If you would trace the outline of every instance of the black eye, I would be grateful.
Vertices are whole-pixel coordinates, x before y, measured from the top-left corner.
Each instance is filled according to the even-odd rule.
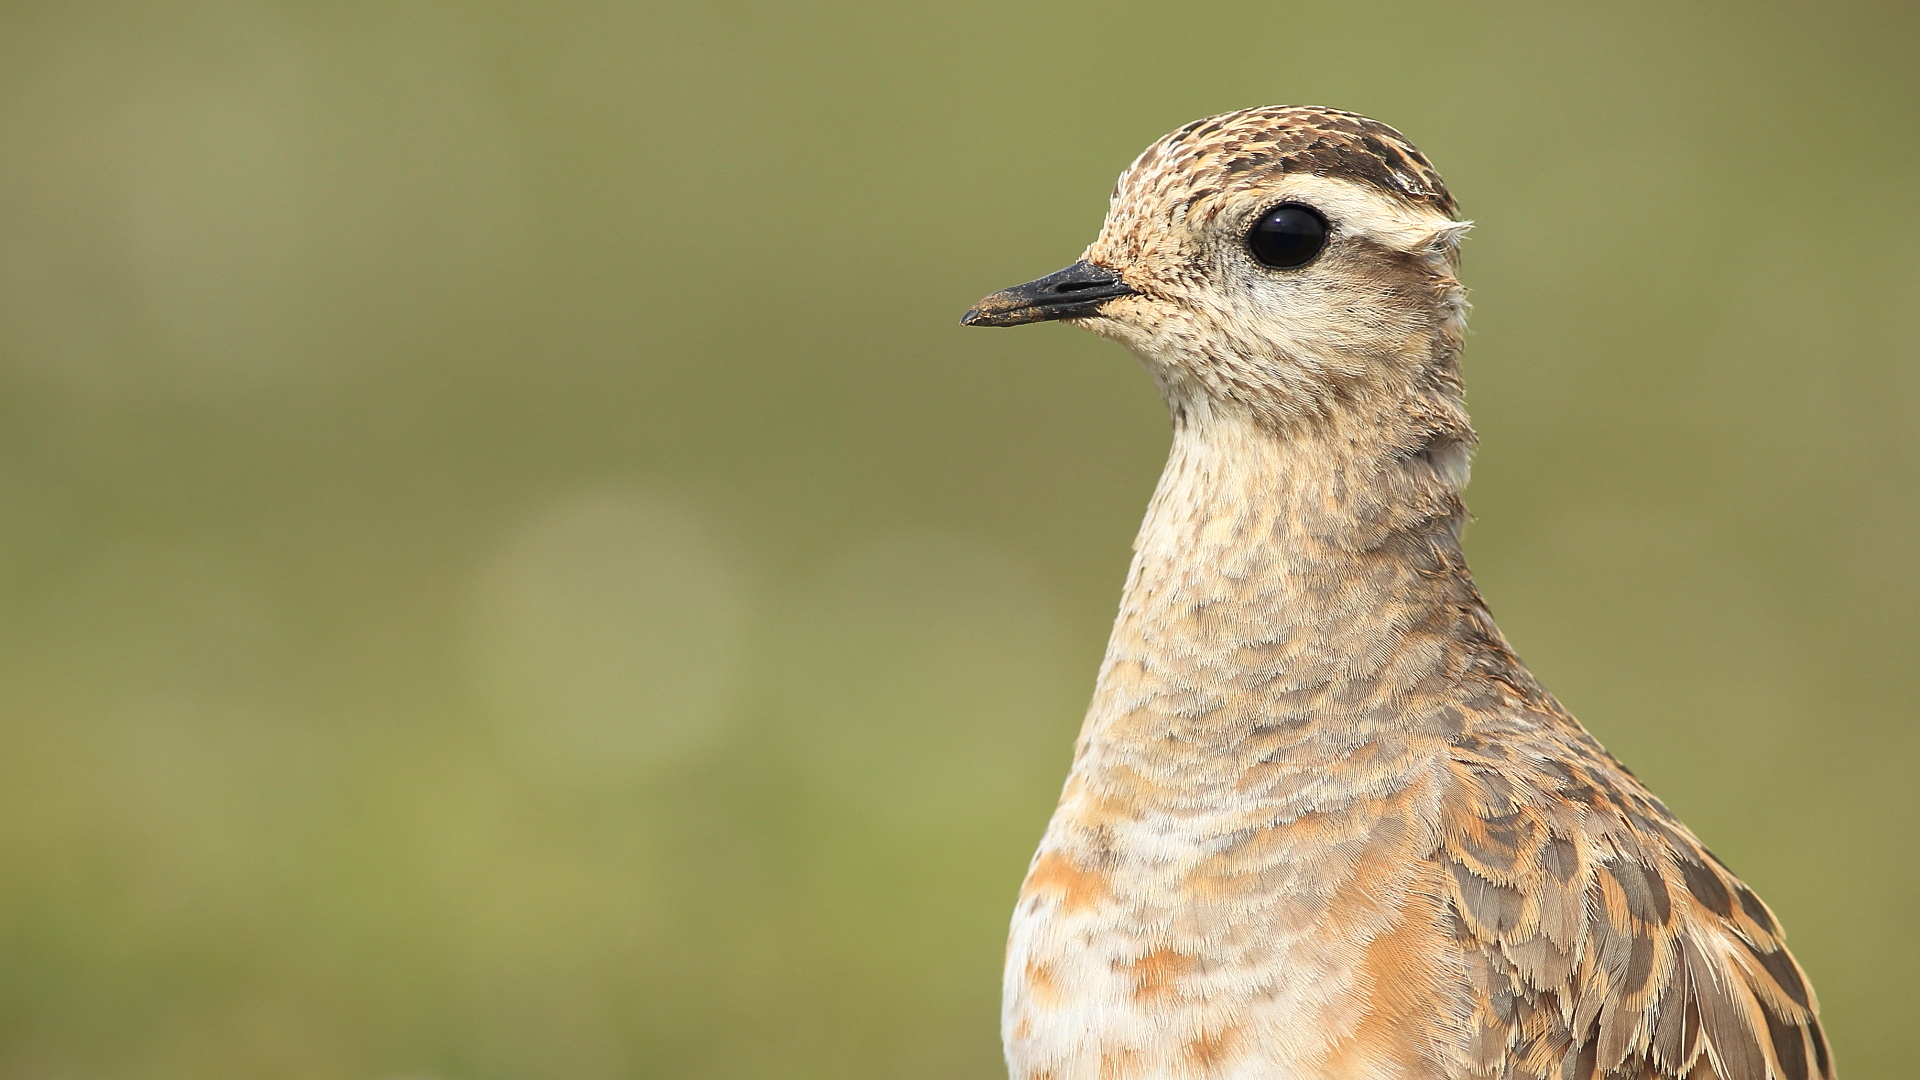
[[[1325,219],[1315,210],[1304,205],[1290,204],[1274,208],[1260,217],[1249,232],[1247,238],[1248,247],[1257,260],[1265,266],[1280,269],[1290,269],[1304,266],[1319,254],[1325,244],[1329,228]]]

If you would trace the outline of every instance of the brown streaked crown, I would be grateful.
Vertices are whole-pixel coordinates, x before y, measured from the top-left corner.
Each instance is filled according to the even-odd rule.
[[[1192,122],[1161,138],[1140,155],[1119,181],[1114,195],[1131,192],[1135,198],[1177,182],[1188,201],[1281,174],[1300,173],[1344,179],[1368,185],[1389,195],[1454,217],[1458,208],[1434,167],[1411,142],[1389,125],[1355,113],[1315,106],[1265,106],[1230,112]]]

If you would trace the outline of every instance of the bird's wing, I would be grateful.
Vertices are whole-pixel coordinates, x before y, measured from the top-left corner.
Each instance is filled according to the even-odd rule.
[[[1832,1080],[1832,1063],[1809,985],[1783,944],[1781,930],[1765,906],[1620,765],[1567,718],[1542,745],[1537,727],[1528,739],[1462,737],[1454,748],[1441,844],[1442,885],[1475,994],[1470,1076],[1510,1080]]]

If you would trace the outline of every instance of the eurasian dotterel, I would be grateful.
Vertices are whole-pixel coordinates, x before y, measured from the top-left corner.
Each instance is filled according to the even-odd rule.
[[[1406,1080],[1444,1078],[1807,1080],[1834,1076],[1812,993],[1766,906],[1536,682],[1497,630],[1461,556],[1462,490],[1475,437],[1463,405],[1459,358],[1467,306],[1455,269],[1465,223],[1432,164],[1392,127],[1327,108],[1263,107],[1197,120],[1153,143],[1119,179],[1103,229],[1078,263],[982,300],[963,320],[973,326],[1063,319],[1125,344],[1146,363],[1173,414],[1172,452],[1147,513],[1065,790],[1021,890],[1007,954],[1003,1039],[1014,1080]]]

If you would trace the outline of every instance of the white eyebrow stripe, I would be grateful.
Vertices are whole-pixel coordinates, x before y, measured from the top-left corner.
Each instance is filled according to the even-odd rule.
[[[1452,244],[1472,223],[1456,221],[1434,208],[1410,204],[1366,185],[1341,179],[1294,173],[1264,189],[1263,201],[1275,203],[1294,200],[1314,206],[1340,229],[1399,250],[1414,251],[1430,250],[1436,241]]]

